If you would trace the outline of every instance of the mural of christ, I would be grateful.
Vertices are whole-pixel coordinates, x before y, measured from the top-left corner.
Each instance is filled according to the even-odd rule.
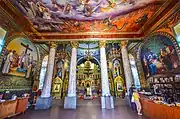
[[[31,42],[24,38],[15,38],[7,45],[7,49],[9,52],[6,59],[5,60],[5,64],[3,68],[2,73],[7,73],[5,74],[20,76],[24,77],[29,78],[32,70],[33,70],[35,63],[37,59],[37,53],[35,48]]]

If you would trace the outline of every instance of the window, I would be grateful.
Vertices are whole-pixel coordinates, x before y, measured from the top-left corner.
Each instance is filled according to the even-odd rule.
[[[176,35],[176,39],[179,46],[180,48],[180,23],[175,26],[174,27],[174,31]]]
[[[2,50],[5,42],[5,40],[4,40],[7,32],[2,28],[0,26],[0,54]]]
[[[46,73],[48,60],[48,56],[45,56],[42,62],[41,70],[40,75],[39,89],[42,89],[43,87],[45,77]]]
[[[135,61],[134,57],[130,54],[129,53],[129,57],[131,69],[134,82],[135,87],[138,89],[140,89],[140,84],[138,72]]]

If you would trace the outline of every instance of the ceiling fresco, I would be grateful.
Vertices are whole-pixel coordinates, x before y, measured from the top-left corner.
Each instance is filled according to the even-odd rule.
[[[96,32],[108,32],[112,33],[127,32],[136,32],[140,30],[146,22],[152,18],[154,14],[158,11],[166,0],[10,0],[13,5],[19,11],[33,24],[34,28],[40,32],[50,32],[67,33],[69,34],[73,33]]]

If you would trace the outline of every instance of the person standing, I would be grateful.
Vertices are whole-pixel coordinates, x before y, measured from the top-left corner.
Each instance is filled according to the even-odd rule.
[[[136,105],[137,110],[138,114],[138,115],[142,115],[141,111],[142,107],[140,101],[140,97],[138,93],[137,89],[135,89],[134,88],[133,93],[132,97],[133,95],[132,99],[133,98]]]
[[[26,74],[26,78],[29,78],[32,70],[32,64],[31,62],[28,66]]]
[[[15,51],[12,52],[11,49],[6,59],[5,63],[3,67],[2,73],[6,74],[9,73],[13,59],[13,54],[15,54],[17,52]]]
[[[136,111],[136,107],[135,103],[131,101],[132,99],[133,94],[133,90],[135,87],[133,83],[129,89],[129,95],[130,105],[133,111]]]

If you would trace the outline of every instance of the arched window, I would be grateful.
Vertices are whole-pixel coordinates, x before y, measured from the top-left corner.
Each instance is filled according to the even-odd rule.
[[[39,85],[39,89],[42,89],[43,87],[45,77],[47,68],[48,59],[48,55],[46,56],[45,56],[42,62],[41,70],[40,74]]]
[[[175,26],[174,27],[174,31],[176,35],[176,39],[179,46],[180,48],[180,23],[179,23]]]
[[[5,42],[5,37],[7,32],[2,28],[0,26],[0,54],[1,52]]]
[[[137,89],[140,89],[140,84],[138,72],[136,65],[135,60],[132,54],[129,54],[129,57],[131,69],[134,81],[134,84]]]

